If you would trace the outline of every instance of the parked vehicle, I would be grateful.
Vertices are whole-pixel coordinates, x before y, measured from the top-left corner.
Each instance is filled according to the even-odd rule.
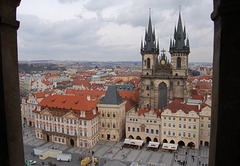
[[[93,160],[89,157],[85,157],[81,162],[81,166],[85,166],[91,162]],[[96,158],[94,158],[94,162],[97,163],[98,161],[98,159]]]
[[[66,161],[70,162],[72,159],[72,158],[71,154],[58,154],[57,156],[57,160],[60,161],[61,160],[62,161]]]
[[[29,162],[31,165],[35,165],[37,162],[38,161],[29,160]]]

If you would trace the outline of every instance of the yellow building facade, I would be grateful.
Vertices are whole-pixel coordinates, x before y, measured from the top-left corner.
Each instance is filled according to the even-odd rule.
[[[209,146],[210,140],[210,127],[211,119],[210,121],[211,115],[211,107],[206,104],[202,104],[192,105],[184,104],[178,101],[174,101],[165,108],[161,114],[162,124],[162,139],[161,139],[163,143],[172,143],[177,144],[181,146],[184,146],[193,148],[198,149],[200,145]]]
[[[153,141],[155,142],[159,142],[161,138],[161,123],[160,114],[159,110],[152,110],[148,108],[143,109],[139,108],[136,110],[134,109],[127,113],[126,118],[126,138],[142,140],[145,142]]]

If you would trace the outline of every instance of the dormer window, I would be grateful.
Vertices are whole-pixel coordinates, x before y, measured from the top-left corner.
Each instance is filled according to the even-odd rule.
[[[80,117],[86,117],[85,111],[81,111],[81,113]]]
[[[93,115],[97,114],[96,113],[96,110],[95,109],[91,110],[93,111]]]

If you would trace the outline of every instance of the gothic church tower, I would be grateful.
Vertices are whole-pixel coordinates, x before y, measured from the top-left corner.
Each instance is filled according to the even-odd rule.
[[[170,39],[170,43],[169,52],[171,55],[172,77],[173,75],[173,98],[181,98],[186,102],[190,95],[190,87],[188,71],[188,56],[190,52],[189,39],[187,38],[186,40],[186,29],[184,25],[184,29],[182,25],[181,13],[179,12],[178,24],[176,28],[175,26],[174,33],[174,40]]]
[[[174,36],[174,40],[170,42],[170,49],[169,51],[171,55],[171,65],[169,62],[165,53],[166,52],[163,48],[159,57],[159,42],[156,41],[155,31],[152,27],[151,17],[149,14],[149,21],[147,30],[145,32],[145,36],[144,41],[141,41],[141,47],[140,51],[142,56],[142,64],[141,85],[139,107],[144,108],[161,109],[167,106],[175,98],[183,99],[181,101],[186,102],[189,97],[190,85],[188,81],[188,56],[190,52],[189,43],[189,39],[186,40],[186,30],[182,28],[181,16],[179,12],[178,26],[175,29]]]

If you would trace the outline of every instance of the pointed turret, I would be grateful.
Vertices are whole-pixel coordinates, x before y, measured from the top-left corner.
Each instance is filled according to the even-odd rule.
[[[170,38],[170,49],[171,49],[173,45],[172,44],[172,38]]]
[[[175,25],[174,32],[174,38],[173,42],[170,42],[170,52],[173,51],[178,51],[185,50],[190,51],[189,48],[189,42],[187,46],[186,37],[186,27],[182,25],[182,21],[180,9],[179,7],[179,15],[178,19],[177,28]]]
[[[143,49],[143,42],[141,38],[141,52]]]
[[[144,53],[155,53],[159,54],[159,49],[157,48],[157,44],[155,34],[155,30],[152,28],[151,13],[149,9],[149,18],[148,27],[146,31],[145,29],[145,39],[143,49],[141,49],[141,53],[143,54]]]
[[[187,37],[186,47],[190,48],[189,41],[189,39]]]

